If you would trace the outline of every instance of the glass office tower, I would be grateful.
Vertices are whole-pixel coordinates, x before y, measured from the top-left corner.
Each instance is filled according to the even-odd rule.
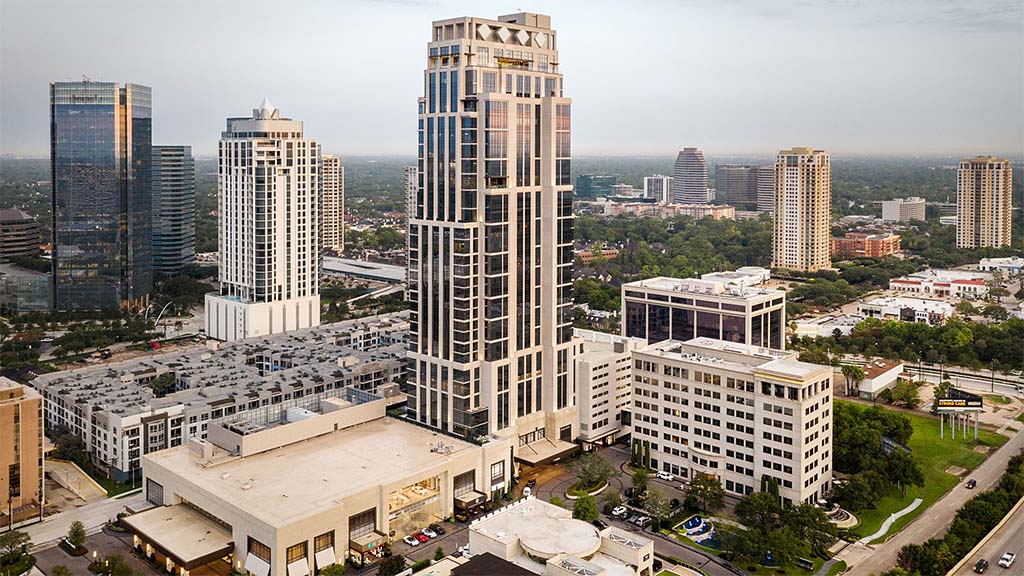
[[[153,246],[153,269],[164,274],[174,274],[195,260],[195,168],[190,146],[152,146],[152,198],[153,220],[152,226]]]
[[[52,279],[53,303],[58,311],[146,306],[152,288],[151,223],[151,88],[142,85],[84,81],[50,83],[53,244]]]

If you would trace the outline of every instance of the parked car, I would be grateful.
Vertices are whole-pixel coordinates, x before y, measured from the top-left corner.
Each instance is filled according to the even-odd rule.
[[[537,482],[536,478],[531,478],[526,482],[526,486],[532,489],[536,487]]]
[[[403,538],[403,542],[404,542],[410,546],[414,547],[419,545],[420,541],[413,535],[408,535]]]
[[[635,508],[642,508],[643,506],[643,502],[638,498],[632,498],[627,501],[628,505]]]
[[[600,530],[604,530],[603,529],[608,527],[607,523],[600,519],[596,519],[591,523]]]
[[[526,486],[523,490],[523,496],[530,496],[532,493],[532,489],[530,486]]]
[[[969,489],[973,489],[977,486],[977,481],[974,479],[969,479],[966,484],[966,488]]]
[[[634,513],[634,514],[629,515],[627,522],[635,524],[637,520],[642,516],[639,514]]]
[[[438,537],[438,534],[428,527],[422,530],[422,534],[426,536],[430,539],[432,539]]]
[[[429,537],[422,532],[415,532],[412,536],[421,542],[425,542],[429,541]]]
[[[638,527],[642,528],[646,528],[651,525],[652,521],[651,517],[645,516],[641,516],[635,523]]]
[[[628,509],[624,506],[620,505],[613,508],[610,514],[615,517],[622,517],[628,513]]]
[[[457,552],[460,556],[464,557],[468,557],[470,556],[470,552],[469,545],[467,544],[458,548]]]
[[[657,471],[657,478],[670,482],[674,481],[674,475],[668,472],[662,471]]]
[[[989,562],[985,559],[980,559],[974,566],[974,572],[979,574],[983,573],[987,570],[989,566]]]
[[[438,535],[444,535],[446,532],[444,528],[440,525],[435,523],[429,525],[429,529],[434,532]]]
[[[678,498],[672,498],[670,501],[670,509],[674,509],[679,507],[681,503]]]
[[[1008,568],[1012,566],[1016,557],[1016,553],[1006,552],[1000,559],[998,563],[1000,567],[1004,568]]]

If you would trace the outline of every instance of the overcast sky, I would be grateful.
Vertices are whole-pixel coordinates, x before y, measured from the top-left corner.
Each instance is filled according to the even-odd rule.
[[[24,155],[49,153],[48,82],[81,78],[146,84],[154,90],[154,144],[191,144],[198,155],[213,154],[226,117],[247,114],[266,96],[289,117],[305,122],[306,135],[320,140],[325,150],[346,155],[415,154],[416,99],[421,92],[431,20],[468,15],[488,17],[525,10],[549,14],[560,37],[559,63],[573,104],[574,154],[669,155],[682,146],[699,146],[708,154],[770,154],[783,147],[807,145],[842,153],[890,154],[975,153],[1021,154],[1024,143],[1024,3],[1019,0],[831,0],[573,1],[323,0],[0,0],[0,152]]]

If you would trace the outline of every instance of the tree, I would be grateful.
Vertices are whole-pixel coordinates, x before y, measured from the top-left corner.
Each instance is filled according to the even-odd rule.
[[[442,560],[445,556],[446,555],[442,547],[442,546],[439,545],[435,550],[434,556],[434,560],[438,561]]]
[[[659,522],[667,518],[671,513],[671,506],[669,498],[657,487],[650,487],[645,495],[645,509]]]
[[[644,467],[649,469],[651,467],[650,446],[650,442],[644,442],[643,445],[644,448],[643,463],[642,463]]]
[[[888,479],[893,482],[899,485],[902,495],[905,496],[906,492],[910,485],[915,485],[920,487],[924,487],[924,476],[919,464],[913,459],[911,455],[898,448],[893,448],[886,461],[886,470]]]
[[[609,479],[617,474],[617,470],[606,460],[596,452],[586,452],[578,458],[571,466],[572,471],[576,474],[578,481],[576,487],[589,491],[603,486]]]
[[[378,576],[395,576],[406,569],[406,563],[405,558],[401,555],[394,555],[389,557],[385,557],[379,564],[378,573],[377,571]]]
[[[901,381],[892,387],[889,391],[889,395],[894,405],[901,404],[910,409],[915,409],[921,402],[916,383],[905,381]]]
[[[647,468],[639,467],[632,470],[631,481],[634,490],[634,494],[638,495],[646,490],[649,482],[649,474]]]
[[[775,529],[780,525],[783,510],[779,497],[768,492],[754,492],[743,497],[737,504],[735,508],[735,513],[738,519],[748,528],[765,532]]]
[[[557,495],[553,495],[550,499],[550,503],[556,506],[562,507],[563,505],[563,500]]]
[[[804,503],[787,509],[784,514],[784,521],[787,527],[796,537],[800,541],[810,544],[812,550],[819,551],[827,550],[835,540],[836,526],[829,521],[823,510],[812,504]]]
[[[595,497],[588,495],[582,495],[576,499],[573,508],[573,518],[591,522],[599,518],[599,512],[597,508]]]
[[[864,379],[865,375],[863,368],[859,366],[845,365],[841,367],[841,372],[844,376],[846,380],[846,394],[850,396],[859,395],[859,384]]]
[[[610,514],[611,510],[622,504],[622,499],[618,490],[608,490],[604,493],[603,502],[603,508],[606,514]]]
[[[3,557],[8,559],[20,557],[21,552],[23,547],[27,547],[31,541],[30,536],[24,532],[15,530],[0,533],[0,550],[3,554]]]
[[[65,460],[73,460],[77,458],[85,448],[84,444],[78,436],[70,433],[62,433],[57,436],[54,441],[55,448],[53,456],[58,459]]]
[[[69,527],[67,534],[67,540],[76,549],[81,548],[84,544],[86,537],[86,529],[81,521],[75,520]]]
[[[701,505],[701,509],[708,513],[722,508],[724,504],[724,490],[720,481],[716,476],[697,473],[687,486],[686,493],[696,498]]]
[[[957,313],[966,318],[977,314],[977,309],[970,301],[966,300],[962,300],[956,305],[955,309]]]

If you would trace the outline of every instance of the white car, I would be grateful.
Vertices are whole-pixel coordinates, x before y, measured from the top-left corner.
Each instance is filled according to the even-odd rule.
[[[429,528],[424,528],[424,529],[420,531],[429,538],[433,539],[438,537],[438,534]]]
[[[408,535],[403,538],[403,542],[407,544],[412,547],[420,546],[420,541],[411,535]]]
[[[467,544],[458,548],[457,554],[461,556],[467,558],[471,556],[470,552],[469,545]]]
[[[668,472],[662,471],[657,471],[657,478],[670,482],[674,481],[674,475]]]
[[[1016,556],[1015,554],[1010,552],[1006,552],[1000,559],[998,562],[998,565],[1003,568],[1007,568],[1011,567],[1015,560]]]
[[[615,517],[622,517],[627,513],[628,509],[624,506],[620,505],[613,508],[610,514]]]

